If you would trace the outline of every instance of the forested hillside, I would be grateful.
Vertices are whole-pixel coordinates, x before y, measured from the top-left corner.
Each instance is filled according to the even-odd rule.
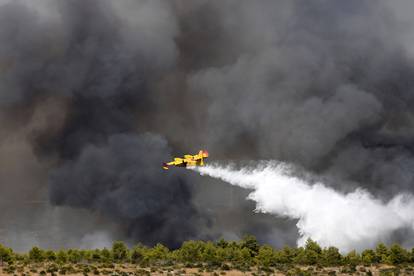
[[[411,265],[414,265],[414,250],[408,250],[395,243],[389,247],[381,243],[372,249],[367,249],[359,253],[354,250],[342,255],[336,247],[323,248],[314,241],[309,239],[304,247],[285,247],[276,249],[268,245],[260,245],[254,236],[245,236],[241,241],[226,241],[222,239],[216,242],[206,241],[185,241],[180,248],[170,249],[161,244],[150,247],[139,244],[129,249],[124,242],[118,241],[113,243],[112,248],[82,250],[78,249],[46,250],[34,247],[27,253],[18,253],[0,244],[0,264],[3,274],[8,274],[25,276],[32,275],[53,275],[61,274],[106,275],[117,276],[157,274],[182,275],[195,274],[214,275],[221,274],[235,275],[242,273],[252,275],[266,274],[309,275],[327,274],[332,275],[350,274],[369,275],[377,274],[382,275],[414,275]]]

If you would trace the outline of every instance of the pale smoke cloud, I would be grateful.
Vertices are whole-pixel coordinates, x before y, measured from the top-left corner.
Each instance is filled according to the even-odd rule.
[[[87,249],[94,248],[99,248],[101,249],[106,248],[110,248],[112,244],[112,239],[109,234],[103,231],[97,231],[93,233],[87,234],[82,238],[81,243],[81,248]]]
[[[396,230],[407,229],[412,232],[414,228],[414,216],[412,212],[414,205],[414,199],[412,195],[398,195],[386,202],[376,198],[365,190],[358,189],[350,193],[341,193],[320,182],[314,182],[294,176],[294,168],[287,164],[274,161],[265,161],[256,166],[237,169],[231,166],[222,166],[217,164],[194,168],[202,175],[206,175],[220,179],[233,185],[252,190],[247,198],[256,202],[256,211],[296,219],[300,237],[296,243],[300,246],[304,245],[307,239],[311,238],[324,246],[336,246],[343,252],[355,249],[359,250],[374,246],[381,241],[387,241]]]

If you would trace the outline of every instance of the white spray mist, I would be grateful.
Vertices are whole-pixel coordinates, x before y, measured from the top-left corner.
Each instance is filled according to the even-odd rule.
[[[262,162],[255,167],[248,167],[237,170],[230,166],[211,165],[193,168],[201,174],[220,179],[233,185],[252,190],[247,198],[256,202],[256,211],[296,219],[300,237],[297,243],[301,247],[309,237],[323,246],[336,246],[343,252],[355,249],[359,250],[374,246],[380,241],[386,241],[394,231],[404,228],[414,229],[414,199],[412,195],[397,195],[392,200],[385,202],[375,198],[367,191],[358,189],[353,192],[345,194],[337,191],[321,183],[312,183],[292,175],[292,167],[287,164],[273,161]]]

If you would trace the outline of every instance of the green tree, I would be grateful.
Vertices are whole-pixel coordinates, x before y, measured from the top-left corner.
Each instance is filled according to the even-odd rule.
[[[252,253],[251,249],[245,247],[239,250],[238,259],[236,263],[245,267],[250,267],[253,263]]]
[[[240,245],[241,249],[246,248],[249,250],[251,256],[253,257],[257,255],[259,250],[259,245],[257,239],[252,235],[245,235],[241,241],[240,240]]]
[[[218,266],[219,264],[219,263],[217,255],[217,249],[215,245],[211,242],[206,242],[202,254],[202,258],[203,262],[205,262],[210,266]]]
[[[106,248],[103,248],[101,251],[101,260],[106,263],[109,263],[113,261],[112,258],[112,256],[111,251]]]
[[[316,252],[317,254],[321,254],[322,250],[318,243],[309,238],[310,239],[307,239],[305,246],[305,250],[312,251]]]
[[[221,264],[228,262],[227,249],[219,246],[217,246],[216,249],[216,255],[217,261]]]
[[[91,250],[80,250],[81,259],[84,261],[91,262],[92,262],[92,257],[93,251]]]
[[[146,254],[146,251],[149,249],[141,244],[137,244],[137,245],[133,247],[130,254],[131,254],[131,262],[137,264],[141,263],[143,261]]]
[[[294,250],[294,255],[292,259],[292,263],[297,264],[306,264],[307,262],[305,254],[305,249],[303,247],[299,247]]]
[[[378,260],[375,251],[371,249],[366,249],[368,250],[364,250],[361,254],[361,259],[363,264],[366,265],[370,265],[378,262]]]
[[[361,263],[361,258],[359,254],[354,250],[353,250],[347,254],[344,259],[345,264],[352,265],[350,266],[355,266]]]
[[[4,262],[10,262],[13,258],[13,253],[12,249],[6,247],[0,244],[0,265],[3,265]]]
[[[169,251],[169,249],[163,245],[159,243],[157,245],[150,249],[146,251],[146,253],[144,257],[145,258],[152,264],[155,263],[159,263],[164,261],[167,260]]]
[[[45,257],[45,255],[43,251],[37,247],[33,247],[29,252],[29,259],[32,261],[36,262],[40,262],[44,261]]]
[[[128,259],[128,249],[124,242],[120,241],[115,241],[112,246],[112,255],[115,262],[122,262]]]
[[[321,258],[322,249],[321,248],[316,242],[311,239],[308,239],[305,244],[305,248],[298,248],[297,254],[294,259],[297,263],[302,264],[313,265],[317,263]]]
[[[388,258],[389,263],[394,264],[400,264],[408,262],[410,260],[409,255],[409,253],[403,248],[399,245],[397,244],[393,244],[390,248]]]
[[[221,239],[217,241],[216,246],[217,244],[217,247],[225,248],[230,244],[222,238]]]
[[[268,268],[274,265],[275,263],[275,254],[274,250],[271,246],[265,245],[261,246],[260,247],[257,256],[255,257],[256,263],[260,266],[267,268]]]
[[[91,253],[91,261],[92,261],[96,263],[101,261],[102,260],[101,257],[101,250],[99,249],[94,249],[96,250],[92,250]]]
[[[81,252],[78,250],[74,249],[70,249],[67,251],[68,259],[71,263],[77,263],[81,262],[82,258]]]
[[[410,261],[414,263],[414,248],[412,248],[410,252]]]
[[[280,263],[285,264],[292,263],[293,259],[295,256],[295,250],[292,248],[288,246],[284,246],[281,250],[276,250],[274,253],[275,263]]]
[[[379,243],[377,246],[375,251],[378,262],[383,263],[387,263],[388,261],[389,252],[387,246],[383,243]]]
[[[50,262],[56,261],[56,256],[55,252],[51,250],[47,250],[44,254],[45,254],[45,259],[48,261],[52,261]]]
[[[189,240],[191,241],[186,241],[184,242],[179,250],[178,254],[181,261],[185,263],[187,262],[191,263],[200,262],[202,259],[202,253],[204,249],[205,245],[205,243],[201,241],[195,241]]]
[[[68,260],[68,256],[66,252],[66,251],[63,250],[59,250],[56,254],[56,259],[58,263],[63,264],[67,262]]]
[[[236,263],[241,259],[241,253],[239,245],[236,242],[232,241],[234,242],[230,242],[226,248],[224,248],[225,252],[225,257],[226,255],[225,261],[229,262]]]
[[[321,263],[326,266],[336,266],[342,263],[342,256],[339,252],[338,248],[334,247],[327,247],[329,248],[324,248],[322,251],[321,257],[322,261]]]

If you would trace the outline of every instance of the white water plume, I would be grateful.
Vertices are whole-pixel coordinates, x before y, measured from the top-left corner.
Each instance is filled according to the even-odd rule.
[[[231,166],[211,165],[193,168],[202,175],[206,175],[220,179],[233,185],[252,190],[247,198],[256,202],[256,211],[287,217],[298,220],[297,225],[300,236],[297,242],[301,247],[309,237],[323,246],[336,246],[343,252],[355,249],[359,250],[375,246],[379,241],[387,241],[396,230],[403,229],[414,230],[414,199],[412,195],[398,195],[386,202],[376,198],[365,190],[358,189],[350,193],[341,193],[320,182],[315,183],[293,176],[294,171],[292,167],[287,164],[274,161],[265,161],[256,166],[237,169]]]

